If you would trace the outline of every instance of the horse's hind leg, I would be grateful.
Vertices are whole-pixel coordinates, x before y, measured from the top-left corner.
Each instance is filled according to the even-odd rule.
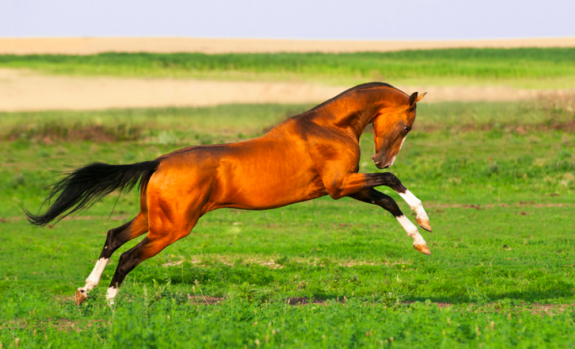
[[[155,188],[154,177],[148,186],[149,206],[148,218],[149,224],[149,233],[139,244],[121,255],[118,265],[107,292],[107,299],[113,304],[113,298],[117,295],[119,288],[127,276],[134,268],[147,259],[151,258],[176,241],[190,234],[191,231],[201,216],[209,192],[196,192],[197,195],[185,195],[181,193],[171,193],[163,187]]]
[[[75,301],[79,306],[86,299],[90,290],[97,286],[105,268],[112,254],[125,243],[147,232],[148,230],[148,220],[147,213],[140,212],[133,220],[119,227],[109,230],[107,234],[107,238],[98,260],[93,270],[86,280],[85,286],[77,289],[75,296]]]
[[[188,235],[197,221],[197,217],[183,229],[177,229],[174,234],[167,231],[156,232],[151,228],[149,234],[136,246],[122,254],[120,258],[119,263],[107,292],[107,299],[113,304],[113,299],[117,294],[120,286],[123,282],[128,274],[137,266],[145,260],[154,256],[179,239]]]

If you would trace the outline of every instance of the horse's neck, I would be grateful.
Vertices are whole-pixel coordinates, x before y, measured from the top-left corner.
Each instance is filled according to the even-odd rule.
[[[360,136],[367,125],[372,122],[377,112],[383,105],[380,98],[376,98],[372,95],[366,94],[365,95],[355,96],[346,98],[342,98],[324,106],[322,116],[323,121],[336,127],[346,131],[352,134],[359,139]]]

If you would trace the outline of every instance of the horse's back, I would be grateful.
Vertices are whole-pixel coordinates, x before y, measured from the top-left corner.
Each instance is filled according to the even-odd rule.
[[[265,209],[283,206],[292,203],[311,199],[323,195],[323,185],[316,172],[308,150],[306,140],[293,130],[293,123],[288,123],[262,137],[244,142],[221,145],[189,147],[172,153],[165,157],[151,179],[149,184],[151,191],[158,191],[154,188],[168,188],[179,187],[172,195],[181,196],[190,193],[198,200],[203,200],[205,193],[209,193],[206,205],[206,211],[222,207],[231,207],[249,209]]]

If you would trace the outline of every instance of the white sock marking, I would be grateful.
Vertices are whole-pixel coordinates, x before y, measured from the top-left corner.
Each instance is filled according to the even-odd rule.
[[[105,258],[101,258],[97,261],[93,270],[86,280],[86,285],[82,288],[79,289],[86,294],[96,286],[97,286],[99,282],[105,268],[109,260],[109,259]]]
[[[100,283],[99,282],[105,268],[109,260],[109,259],[105,258],[101,258],[97,261],[93,270],[86,280],[86,283],[84,287],[77,289],[86,295],[89,294],[87,293]]]
[[[417,215],[417,218],[429,220],[429,219],[423,207],[421,200],[420,200],[412,193],[408,190],[407,189],[405,193],[398,193],[410,207]]]
[[[109,287],[107,290],[106,298],[110,303],[111,305],[114,304],[113,300],[116,296],[119,290],[117,288],[113,287]]]
[[[414,244],[420,244],[427,245],[425,241],[421,235],[420,235],[416,226],[408,219],[403,215],[401,216],[395,217],[407,233],[407,235],[413,238],[414,242]]]

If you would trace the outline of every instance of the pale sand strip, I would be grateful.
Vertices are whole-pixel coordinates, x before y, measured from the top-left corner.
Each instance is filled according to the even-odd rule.
[[[465,47],[474,48],[507,48],[530,47],[575,47],[575,37],[555,38],[508,39],[472,40],[428,41],[355,41],[333,40],[298,40],[276,39],[232,39],[188,38],[161,37],[157,38],[0,38],[0,54],[72,54],[83,55],[107,52],[155,52],[159,53],[182,52],[223,53],[324,52],[328,53],[374,51],[378,52],[420,49],[459,48]]]
[[[328,86],[317,84],[286,82],[246,82],[167,79],[128,79],[101,77],[48,76],[28,71],[7,69],[0,69],[0,111],[76,110],[89,110],[114,108],[177,107],[197,107],[233,103],[321,103],[345,90],[351,86]],[[419,87],[397,86],[405,92],[428,92],[425,102],[452,101],[513,101],[537,98],[541,93],[568,93],[575,96],[574,90],[558,91],[548,91],[524,90],[505,87]]]

